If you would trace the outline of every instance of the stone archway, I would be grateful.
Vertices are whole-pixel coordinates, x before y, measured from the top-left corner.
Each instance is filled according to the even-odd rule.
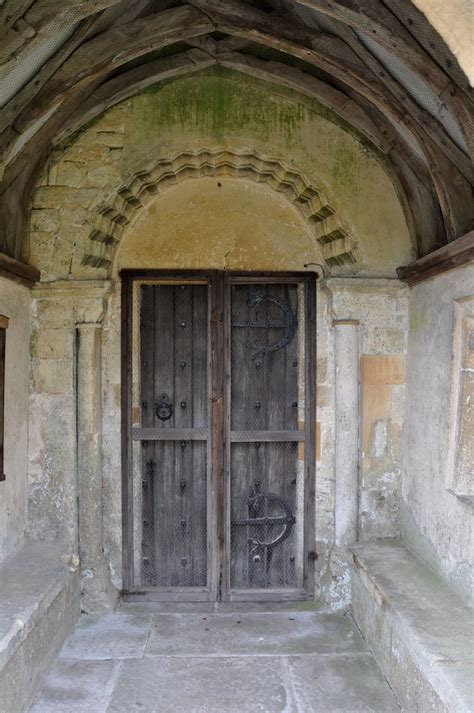
[[[320,188],[297,169],[277,159],[249,151],[234,151],[222,148],[205,149],[181,152],[169,158],[159,160],[152,170],[137,172],[127,184],[120,188],[107,205],[101,209],[94,228],[89,237],[89,249],[84,257],[83,264],[88,266],[109,269],[122,239],[125,227],[134,221],[142,210],[160,195],[179,183],[197,178],[225,176],[268,185],[286,198],[289,204],[295,208],[308,225],[321,252],[324,262],[328,268],[362,262],[357,240],[343,223]]]

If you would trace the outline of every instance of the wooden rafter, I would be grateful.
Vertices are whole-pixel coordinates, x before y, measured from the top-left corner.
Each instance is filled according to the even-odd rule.
[[[371,36],[384,47],[409,66],[432,86],[438,94],[442,93],[452,79],[465,90],[469,90],[469,83],[462,71],[452,62],[442,61],[437,45],[443,44],[441,38],[432,31],[434,35],[430,41],[430,54],[438,58],[435,63],[395,14],[399,2],[391,2],[389,10],[386,4],[377,0],[366,0],[362,3],[356,0],[296,0],[298,4],[328,15]],[[407,22],[413,22],[414,13],[410,13]],[[427,29],[423,26],[423,31],[420,35]]]
[[[360,40],[353,28],[332,17],[325,20],[332,26],[334,33],[344,41],[375,76],[379,78],[396,101],[400,103],[423,131],[429,133],[443,151],[453,162],[463,174],[470,178],[472,174],[472,168],[468,157],[449,136],[442,125],[426,110],[412,98],[405,88],[393,77],[387,69]],[[458,90],[450,81],[439,97],[452,112],[458,122],[467,144],[472,140],[473,120],[473,112],[469,110],[470,100]]]
[[[12,127],[15,121],[31,104],[37,94],[58,69],[67,59],[81,44],[94,24],[93,18],[84,22],[71,37],[68,42],[55,53],[51,59],[46,62],[30,81],[25,84],[13,98],[0,112],[0,151],[4,150],[7,142],[3,134],[10,127]]]
[[[286,18],[272,16],[270,21],[267,15],[253,8],[246,12],[247,5],[239,0],[194,0],[196,4],[204,8],[216,22],[219,28],[232,34],[236,33],[255,41],[299,58],[327,72],[365,97],[395,121],[403,123],[405,114],[413,112],[413,118],[417,123],[417,131],[413,133],[412,128],[406,127],[417,143],[420,135],[429,138],[428,126],[435,132],[434,141],[468,180],[472,178],[472,166],[469,157],[461,151],[426,111],[419,107],[405,94],[404,106],[400,107],[400,101],[369,67],[340,39],[291,25]],[[390,87],[396,86],[395,82],[390,82]]]
[[[410,285],[413,285],[431,278],[446,271],[474,262],[474,230],[457,240],[419,259],[415,262],[407,266],[398,269],[398,273],[399,277]]]
[[[69,94],[77,88],[102,79],[113,70],[118,68],[127,62],[154,50],[194,36],[205,34],[214,30],[214,25],[204,13],[189,5],[185,5],[153,15],[138,19],[126,24],[115,27],[95,37],[79,47],[69,59],[61,66],[36,97],[34,106],[15,122],[16,131],[23,131],[42,114],[48,111],[58,94]]]
[[[285,19],[275,18],[268,24],[268,16],[240,2],[216,0],[195,0],[207,13],[211,12],[217,24],[233,23],[229,31],[245,32],[248,39],[257,39],[261,42],[291,54],[295,54],[344,81],[346,77],[350,84],[385,111],[397,122],[403,122],[404,110],[399,108],[400,103],[417,124],[422,136],[427,132],[432,135],[436,143],[466,178],[471,178],[472,169],[469,159],[446,134],[439,124],[424,110],[420,107],[388,76],[384,82],[379,81],[376,70],[379,65],[373,57],[371,67],[359,59],[356,53],[341,40],[321,35],[316,36],[309,30],[295,30]],[[71,85],[99,72],[104,64],[117,66],[157,46],[156,25],[165,26],[169,21],[171,34],[181,22],[181,29],[191,22],[194,26],[191,35],[202,35],[202,22],[208,31],[210,19],[201,14],[197,19],[194,8],[183,6],[111,30],[95,38],[79,48],[54,76],[52,82],[38,95],[34,111],[17,121],[15,128],[18,133],[27,130],[41,113],[48,110],[48,105],[59,90],[65,92]],[[161,46],[174,40],[159,32]],[[115,54],[117,43],[126,47],[126,51]],[[184,30],[175,40],[183,39]]]
[[[59,26],[72,27],[77,23],[117,4],[120,0],[70,0],[66,3],[48,0],[28,0],[24,1],[8,0],[0,10],[0,66],[5,64],[9,60],[14,65],[18,60],[18,55],[21,50],[34,46],[39,47],[46,41],[48,37],[57,33]]]
[[[136,19],[136,14],[118,15],[113,9],[121,0],[72,0],[62,4],[54,0],[6,0],[0,9],[0,60],[38,44],[51,23],[81,23],[72,36],[0,112],[0,152],[5,163],[0,192],[4,205],[0,228],[9,232],[3,243],[11,251],[22,230],[21,219],[12,220],[19,205],[26,206],[35,175],[55,140],[102,110],[154,82],[218,64],[315,97],[357,129],[387,156],[395,174],[412,200],[425,202],[434,215],[433,185],[450,240],[468,229],[472,167],[469,158],[449,136],[439,122],[417,103],[361,42],[357,32],[367,33],[425,80],[457,119],[467,141],[472,137],[472,119],[467,79],[444,43],[409,0],[401,0],[396,5],[382,0],[273,0],[278,12],[268,13],[240,0],[196,0],[167,9],[169,2],[154,2],[154,13]],[[286,9],[293,4],[314,9],[335,26],[335,35],[320,32]],[[139,65],[140,57],[180,41],[195,45],[189,51]],[[244,53],[248,42],[283,53],[281,62]],[[308,66],[308,72],[285,63],[284,56],[297,58]],[[404,137],[407,133],[426,159],[422,161]],[[423,211],[414,210],[414,224],[422,223]],[[440,239],[435,216],[429,230]],[[219,41],[211,35],[216,30],[229,36]],[[130,61],[138,64],[132,69],[120,69]]]

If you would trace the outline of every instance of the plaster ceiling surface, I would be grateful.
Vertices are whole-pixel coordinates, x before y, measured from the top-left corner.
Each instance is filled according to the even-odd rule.
[[[422,253],[466,233],[472,221],[469,199],[472,183],[472,100],[467,53],[473,50],[466,41],[472,9],[472,0],[456,0],[441,7],[438,0],[288,0],[156,0],[65,0],[59,4],[46,0],[3,0],[0,4],[0,194],[0,249],[18,258],[25,220],[12,220],[13,212],[19,210],[19,196],[27,196],[50,151],[64,136],[126,96],[132,96],[152,81],[179,77],[195,65],[221,65],[312,96],[353,128],[382,155],[410,201],[424,196],[425,205],[413,206],[415,231],[423,232],[423,211],[440,211],[440,225],[428,236],[418,236]]]

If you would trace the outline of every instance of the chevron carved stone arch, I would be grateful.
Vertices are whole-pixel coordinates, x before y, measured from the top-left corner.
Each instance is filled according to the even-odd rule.
[[[83,265],[109,270],[126,228],[145,207],[168,189],[181,182],[202,177],[221,177],[238,178],[266,184],[285,197],[297,210],[308,224],[318,244],[325,263],[328,268],[355,264],[361,261],[358,241],[336,213],[320,187],[306,177],[294,167],[287,165],[278,159],[247,151],[235,151],[227,149],[202,150],[177,153],[174,157],[158,161],[153,170],[137,172],[129,183],[120,188],[109,203],[100,212],[94,228],[89,237],[88,249],[83,260]]]

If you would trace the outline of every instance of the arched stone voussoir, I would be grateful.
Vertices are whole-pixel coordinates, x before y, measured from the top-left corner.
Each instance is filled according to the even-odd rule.
[[[225,176],[266,184],[279,193],[283,194],[309,225],[328,268],[361,263],[359,242],[339,217],[319,186],[307,178],[295,166],[290,166],[275,158],[261,155],[253,151],[232,151],[228,149],[205,149],[181,152],[172,157],[160,160],[152,170],[137,172],[130,182],[119,189],[106,207],[102,208],[90,235],[88,249],[82,262],[85,266],[110,270],[126,228],[151,201],[178,183],[196,178]]]

